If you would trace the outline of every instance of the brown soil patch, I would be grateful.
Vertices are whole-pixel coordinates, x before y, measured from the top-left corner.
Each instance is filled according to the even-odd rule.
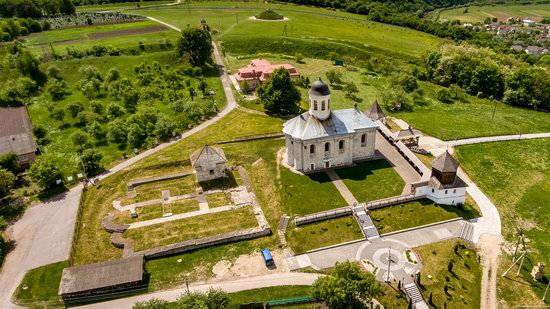
[[[152,25],[154,26],[149,26],[141,28],[128,29],[105,32],[92,33],[88,34],[88,38],[93,40],[118,37],[135,35],[148,33],[161,32],[169,30],[165,26],[159,25]]]

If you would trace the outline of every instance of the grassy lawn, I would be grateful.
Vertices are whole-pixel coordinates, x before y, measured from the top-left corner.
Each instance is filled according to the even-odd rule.
[[[367,161],[358,163],[353,167],[339,169],[335,170],[348,188],[359,202],[365,202],[393,196],[400,195],[405,184],[403,180],[388,161],[383,160]]]
[[[243,291],[230,294],[231,301],[231,305],[235,305],[256,302],[260,302],[264,303],[271,300],[283,299],[296,297],[309,296],[310,292],[310,286],[281,286],[279,287],[261,288]]]
[[[408,301],[407,297],[404,292],[399,291],[397,283],[381,283],[382,294],[375,298],[386,308],[406,308],[408,305]]]
[[[310,250],[337,244],[340,243],[364,238],[356,221],[352,216],[347,216],[345,217],[337,218],[315,223],[305,225],[298,227],[290,226],[287,235],[287,240],[290,246],[296,254],[302,253]]]
[[[481,278],[482,273],[481,266],[478,264],[476,251],[465,247],[461,245],[460,241],[450,240],[415,248],[422,258],[423,268],[421,272],[421,290],[425,300],[428,301],[430,293],[433,295],[433,303],[438,308],[480,308]],[[452,260],[452,273],[448,269],[448,265]],[[447,284],[448,290],[446,293],[444,289]],[[428,275],[432,275],[432,279],[428,279]]]
[[[162,191],[166,190],[170,190],[170,196],[176,196],[194,193],[197,185],[194,176],[192,175],[175,179],[158,181],[137,186],[133,189],[136,193],[135,197],[122,199],[124,205],[156,199],[162,198]]]
[[[201,238],[234,231],[250,228],[257,226],[257,221],[250,207],[245,207],[240,209],[217,213],[203,215],[149,226],[141,228],[127,230],[124,234],[124,238],[129,238],[134,240],[134,251],[140,251],[156,247],[188,240]]]
[[[231,171],[227,172],[227,177],[201,182],[200,185],[203,191],[216,190],[216,189],[221,190],[226,190],[242,185],[242,181],[240,178],[239,172],[236,169]]]
[[[215,193],[206,195],[206,197],[209,207],[212,208],[223,206],[226,206],[232,204],[232,202],[229,193],[223,192],[219,192]]]
[[[416,201],[373,210],[369,212],[380,234],[392,232],[423,225],[461,217],[468,219],[479,217],[480,213],[470,205],[466,204],[462,208],[458,206],[438,205],[429,200],[425,199],[424,200]]]
[[[178,214],[190,212],[199,210],[199,205],[198,201],[194,198],[189,198],[191,199],[176,200],[178,201],[171,202],[170,208],[171,207],[172,214]]]
[[[533,264],[539,261],[548,261],[550,257],[550,235],[547,230],[550,225],[550,212],[546,206],[550,204],[550,143],[545,139],[537,140],[505,142],[463,146],[457,148],[457,155],[464,169],[476,183],[491,199],[497,207],[502,221],[503,233],[506,240],[515,242],[518,229],[523,228],[529,241],[527,245],[530,257]],[[500,279],[498,283],[499,289],[499,298],[505,299],[511,304],[517,304],[522,303],[524,298],[538,298],[530,295],[534,291],[542,295],[541,287],[527,289],[520,283],[515,283],[511,280]],[[518,289],[515,293],[506,293],[511,283]]]
[[[295,174],[283,166],[280,170],[283,189],[283,206],[288,215],[303,215],[346,206],[347,204],[331,181],[329,177],[326,173],[322,172],[306,175]]]
[[[37,308],[46,308],[63,307],[63,301],[57,294],[61,278],[63,268],[70,266],[66,260],[62,262],[54,263],[30,270],[26,274],[13,296],[13,298],[16,304],[24,306],[31,306]]]
[[[459,19],[462,23],[466,22],[473,23],[477,22],[481,23],[488,17],[492,18],[496,17],[499,21],[506,22],[508,17],[528,16],[537,19],[544,17],[550,17],[550,7],[546,4],[509,5],[497,4],[499,5],[487,6],[469,6],[467,13],[464,12],[465,8],[458,8],[446,10],[442,10],[439,15],[439,20],[450,20]]]

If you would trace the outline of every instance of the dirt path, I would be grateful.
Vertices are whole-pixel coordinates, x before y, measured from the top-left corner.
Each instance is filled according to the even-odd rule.
[[[481,309],[497,309],[497,296],[496,289],[499,260],[499,256],[501,251],[502,237],[497,235],[489,234],[483,234],[480,238],[479,245],[478,243],[483,268],[481,290]]]

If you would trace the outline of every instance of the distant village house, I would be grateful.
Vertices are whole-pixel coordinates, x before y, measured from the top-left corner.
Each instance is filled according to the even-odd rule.
[[[27,107],[16,107],[0,108],[0,155],[6,154],[12,152],[16,153],[18,162],[21,167],[25,167],[35,160],[37,148],[33,135],[32,124],[26,108]]]
[[[237,73],[235,74],[235,78],[241,88],[242,89],[251,91],[256,89],[263,81],[267,80],[273,71],[281,67],[285,68],[290,74],[291,79],[295,80],[299,75],[299,74],[295,67],[290,64],[272,64],[268,61],[264,59],[253,59],[250,64],[243,68],[239,69]]]

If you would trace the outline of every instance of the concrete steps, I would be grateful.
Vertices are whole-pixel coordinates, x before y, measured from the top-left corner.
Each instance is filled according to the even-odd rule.
[[[409,283],[404,285],[404,288],[407,295],[411,301],[413,305],[413,307],[418,309],[429,308],[427,304],[425,302],[418,288],[415,283]]]
[[[363,234],[367,240],[376,239],[374,238],[379,238],[379,234],[372,220],[368,214],[364,206],[358,206],[353,208],[353,213],[361,229]]]
[[[475,226],[472,223],[465,221],[460,233],[460,238],[461,238],[468,241],[472,241],[474,233]]]

